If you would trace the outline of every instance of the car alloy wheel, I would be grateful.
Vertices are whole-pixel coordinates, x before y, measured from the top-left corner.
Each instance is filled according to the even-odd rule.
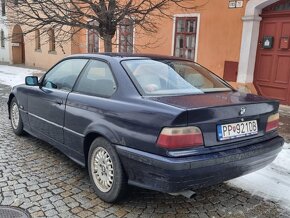
[[[17,130],[19,126],[20,115],[19,114],[19,110],[18,106],[16,102],[13,102],[11,108],[11,123],[14,130]]]
[[[92,153],[93,161],[90,163],[92,164],[91,168],[93,171],[93,178],[96,185],[100,191],[105,192],[109,192],[111,189],[113,184],[114,178],[114,168],[112,160],[109,154],[104,148],[100,147],[99,147]]]
[[[115,202],[119,200],[123,197],[126,192],[127,183],[127,179],[122,166],[121,162],[117,153],[115,149],[111,143],[106,139],[102,137],[97,137],[92,143],[88,155],[88,169],[91,181],[94,189],[97,195],[103,200],[110,203]]]
[[[24,134],[23,125],[23,124],[19,108],[16,98],[15,97],[11,100],[10,107],[10,115],[11,125],[14,133],[19,136]]]

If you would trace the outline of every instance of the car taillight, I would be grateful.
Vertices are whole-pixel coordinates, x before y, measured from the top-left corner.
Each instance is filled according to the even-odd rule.
[[[279,125],[279,113],[275,113],[277,114],[274,114],[270,116],[269,117],[267,122],[266,131],[267,132],[277,129]]]
[[[164,148],[171,149],[176,149],[194,147],[202,146],[203,144],[203,139],[201,130],[197,127],[177,127],[173,128],[165,127],[167,128],[163,128],[158,138],[157,143],[159,146]]]

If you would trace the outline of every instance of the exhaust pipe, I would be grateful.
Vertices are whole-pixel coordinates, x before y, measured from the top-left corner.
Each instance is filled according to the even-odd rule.
[[[191,199],[196,193],[193,191],[189,190],[186,190],[182,191],[174,193],[167,193],[173,196],[179,196],[180,195],[189,199]]]

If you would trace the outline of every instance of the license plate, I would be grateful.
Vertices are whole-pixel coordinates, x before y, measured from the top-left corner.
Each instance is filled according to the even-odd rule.
[[[258,133],[258,127],[256,119],[251,121],[248,121],[236,123],[227,124],[223,125],[219,125],[217,126],[218,138],[220,141],[243,137],[251,135],[254,135]]]

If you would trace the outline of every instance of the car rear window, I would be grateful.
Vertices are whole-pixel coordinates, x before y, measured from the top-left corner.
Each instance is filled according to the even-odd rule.
[[[221,79],[211,72],[197,64],[189,61],[171,60],[165,60],[159,61],[147,59],[146,60],[140,59],[132,60],[123,60],[121,63],[133,81],[140,92],[144,95],[168,95],[191,94],[201,94],[210,92],[231,91],[232,89]]]

